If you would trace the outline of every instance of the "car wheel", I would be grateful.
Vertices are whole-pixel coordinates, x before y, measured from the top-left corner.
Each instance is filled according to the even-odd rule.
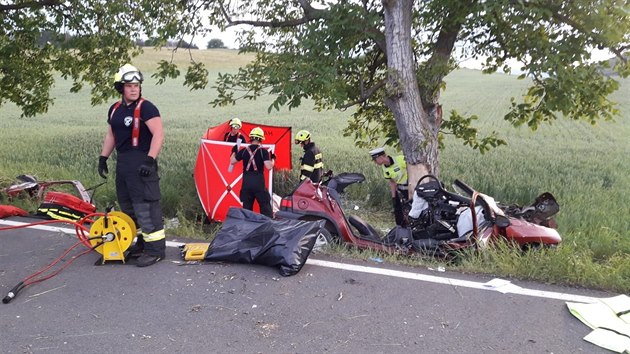
[[[312,251],[316,253],[319,252],[324,252],[330,248],[333,242],[333,239],[329,231],[323,228],[318,231],[318,232],[314,246],[312,250]]]

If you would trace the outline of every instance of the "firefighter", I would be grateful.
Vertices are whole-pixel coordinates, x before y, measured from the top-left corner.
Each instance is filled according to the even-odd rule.
[[[262,215],[272,218],[273,214],[271,202],[271,197],[265,183],[265,169],[270,170],[274,167],[275,161],[275,155],[260,145],[264,139],[264,131],[259,127],[254,127],[249,134],[250,141],[250,145],[241,149],[231,157],[231,165],[235,164],[239,161],[243,161],[243,180],[239,198],[243,204],[243,209],[253,210],[254,201],[257,201]]]
[[[238,118],[232,118],[229,122],[230,130],[224,134],[224,142],[230,142],[237,143],[231,148],[230,158],[235,155],[240,146],[240,144],[246,142],[245,136],[239,131],[242,127],[242,121]],[[228,172],[232,172],[234,166],[230,164],[228,168]]]
[[[240,138],[242,143],[246,141],[245,136],[239,131],[242,127],[242,123],[240,119],[238,118],[234,118],[230,120],[229,125],[231,129],[229,132],[225,133],[224,137],[224,141],[227,142],[232,142],[236,143]]]
[[[320,151],[311,140],[311,133],[305,130],[300,130],[296,135],[294,140],[295,144],[300,144],[304,150],[304,155],[300,159],[300,181],[309,178],[314,183],[319,183],[321,180],[323,167],[322,154]]]
[[[408,179],[406,162],[403,155],[392,157],[387,154],[383,148],[377,148],[369,152],[369,153],[376,164],[382,166],[384,177],[389,182],[396,225],[405,227],[407,223],[404,216],[403,206],[408,200]]]
[[[117,199],[122,212],[130,216],[141,230],[136,242],[128,251],[127,257],[138,257],[137,266],[147,267],[165,258],[165,233],[160,203],[161,195],[159,181],[157,159],[163,144],[164,136],[162,120],[158,108],[151,102],[141,96],[141,85],[143,81],[143,75],[136,67],[125,63],[114,76],[114,87],[122,95],[122,99],[111,106],[108,112],[108,127],[104,140],[98,166],[98,173],[103,178],[107,178],[108,169],[107,160],[115,148],[117,153],[116,166],[116,189]]]

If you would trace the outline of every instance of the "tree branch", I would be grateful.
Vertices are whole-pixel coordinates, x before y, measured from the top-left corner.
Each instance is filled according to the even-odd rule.
[[[449,71],[445,69],[451,56],[455,43],[460,32],[466,17],[460,12],[467,11],[472,8],[476,0],[472,0],[465,4],[459,4],[454,7],[442,21],[440,31],[431,56],[427,61],[426,66],[427,71],[433,73],[429,82],[428,80],[424,92],[430,95],[422,96],[423,106],[434,103],[436,93],[438,92],[437,87]]]
[[[250,25],[256,27],[269,27],[274,28],[291,27],[307,23],[314,20],[321,19],[327,19],[328,11],[321,9],[316,9],[311,6],[309,1],[305,0],[298,0],[300,6],[304,12],[304,16],[300,18],[284,21],[267,21],[245,20],[233,20],[222,3],[220,5],[221,11],[227,23],[226,27],[228,27],[245,24],[246,25]]]
[[[367,101],[371,97],[380,89],[384,87],[386,83],[386,80],[380,80],[373,86],[366,90],[364,81],[361,79],[359,79],[360,83],[359,87],[360,91],[360,95],[359,99],[349,102],[339,107],[339,109],[345,109],[351,107],[355,105],[359,105]],[[385,53],[383,52],[377,52],[376,56],[372,62],[368,67],[369,75],[367,76],[371,79],[374,78],[378,69],[383,65],[387,64]]]
[[[0,12],[5,12],[13,10],[18,10],[27,8],[31,9],[36,9],[44,7],[50,7],[59,5],[63,4],[61,0],[44,0],[40,1],[34,1],[8,5],[0,4]]]
[[[345,109],[351,107],[355,105],[361,104],[367,101],[373,94],[386,85],[387,81],[388,80],[381,80],[380,82],[366,90],[362,87],[361,88],[361,95],[358,100],[352,101],[351,101],[343,105],[339,106],[339,109]]]
[[[624,47],[618,48],[609,47],[606,42],[606,40],[603,36],[599,35],[595,32],[586,30],[582,24],[567,16],[561,13],[561,7],[548,2],[547,8],[551,10],[552,17],[559,22],[567,25],[582,33],[591,35],[592,39],[600,45],[605,47],[613,53],[617,58],[621,60],[625,63],[627,63],[627,58],[623,54]],[[537,7],[537,4],[533,4],[528,2],[512,1],[513,4],[518,4],[527,7]]]

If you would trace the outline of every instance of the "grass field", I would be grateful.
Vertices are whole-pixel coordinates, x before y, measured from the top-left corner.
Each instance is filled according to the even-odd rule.
[[[505,248],[469,256],[453,268],[628,292],[630,288],[630,146],[630,82],[626,80],[614,97],[622,113],[616,122],[602,122],[595,126],[567,119],[543,126],[535,133],[525,128],[513,129],[502,119],[512,96],[519,97],[527,83],[505,75],[484,75],[474,70],[460,70],[447,77],[447,90],[441,99],[446,113],[453,108],[465,114],[476,114],[481,118],[476,125],[484,135],[495,130],[510,144],[481,155],[446,136],[447,147],[441,152],[441,177],[447,186],[457,177],[500,201],[525,205],[545,190],[553,193],[562,207],[556,219],[565,242],[554,252],[539,252],[522,255]],[[386,187],[379,170],[371,161],[367,152],[354,147],[352,140],[340,134],[351,113],[334,111],[317,113],[309,103],[296,110],[267,113],[269,98],[243,102],[231,107],[213,108],[208,103],[216,96],[213,89],[192,92],[182,86],[183,78],[157,86],[154,79],[148,78],[143,86],[143,95],[158,106],[164,120],[166,139],[160,160],[162,177],[163,207],[167,218],[179,217],[181,225],[188,226],[168,232],[198,232],[202,228],[194,222],[203,215],[195,190],[192,174],[200,137],[207,128],[235,117],[262,124],[289,125],[295,130],[308,129],[324,153],[325,166],[337,172],[354,171],[366,174],[366,183],[351,187],[347,198],[359,207],[357,214],[384,229],[393,224]],[[53,91],[55,103],[46,115],[21,120],[18,108],[7,104],[0,109],[0,186],[10,185],[18,174],[34,174],[41,180],[78,179],[88,187],[100,182],[96,167],[106,126],[107,105],[92,107],[87,89],[77,95],[69,93],[70,83],[59,80]],[[229,50],[204,50],[194,52],[194,59],[206,63],[210,69],[211,81],[221,71],[230,71],[250,60]],[[171,52],[148,49],[134,63],[149,77],[158,59],[170,59]],[[294,187],[298,174],[294,171],[288,174],[275,174],[274,191],[282,196]],[[115,201],[113,178],[98,190],[95,199],[100,210]],[[176,62],[184,64],[191,59],[183,50],[173,56]],[[292,152],[295,166],[301,152],[294,148]]]

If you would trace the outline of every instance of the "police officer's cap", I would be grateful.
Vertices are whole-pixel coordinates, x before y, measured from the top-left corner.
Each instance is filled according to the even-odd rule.
[[[380,147],[381,148],[377,148],[370,151],[369,153],[371,156],[373,160],[380,156],[385,155],[385,151],[384,148]]]

